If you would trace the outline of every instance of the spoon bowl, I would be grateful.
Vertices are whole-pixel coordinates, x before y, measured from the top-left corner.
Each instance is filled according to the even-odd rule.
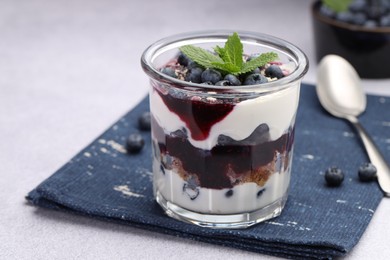
[[[321,104],[330,114],[337,117],[346,119],[354,126],[356,131],[360,137],[370,160],[377,169],[377,177],[379,185],[386,196],[390,197],[390,168],[372,139],[359,122],[357,117],[365,111],[366,107],[366,96],[361,85],[359,76],[353,67],[346,60],[339,56],[335,55],[327,55],[320,61],[317,72],[317,79],[318,79],[316,91]]]
[[[357,117],[366,110],[366,96],[364,93],[359,76],[353,67],[342,57],[335,55],[327,55],[320,61],[318,68],[318,81],[317,94],[322,105],[328,112],[337,117],[345,118],[347,116],[352,116]]]

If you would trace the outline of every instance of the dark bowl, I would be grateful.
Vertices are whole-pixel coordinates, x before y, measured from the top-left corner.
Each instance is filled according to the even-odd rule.
[[[385,27],[369,28],[340,22],[320,14],[319,9],[321,5],[321,1],[315,1],[312,6],[312,15],[317,62],[324,56],[330,54],[335,54],[343,57],[351,63],[362,78],[390,78],[390,27]]]

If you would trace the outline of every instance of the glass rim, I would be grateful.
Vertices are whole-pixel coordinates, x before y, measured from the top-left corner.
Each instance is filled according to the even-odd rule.
[[[286,88],[289,84],[299,80],[308,72],[309,62],[307,56],[298,47],[287,41],[270,35],[256,32],[237,30],[204,30],[202,31],[196,31],[177,34],[160,39],[146,48],[141,57],[141,65],[145,72],[152,78],[168,84],[174,84],[177,88],[194,89],[209,91],[215,90],[224,91],[255,91],[268,92]],[[178,43],[198,39],[196,43],[203,43],[202,39],[208,39],[208,43],[212,39],[226,39],[235,32],[237,32],[243,43],[248,42],[256,42],[265,46],[272,46],[278,51],[285,53],[287,52],[286,56],[293,59],[297,67],[293,72],[283,78],[265,83],[253,85],[227,86],[219,86],[188,82],[171,77],[161,72],[153,66],[152,61],[154,56],[162,49],[169,46],[179,47],[185,45]]]

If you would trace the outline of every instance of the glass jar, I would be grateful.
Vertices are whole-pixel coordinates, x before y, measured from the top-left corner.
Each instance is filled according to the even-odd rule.
[[[258,33],[242,31],[237,32],[243,45],[244,54],[275,52],[279,55],[277,61],[288,75],[276,80],[257,85],[221,86],[198,84],[174,78],[160,72],[166,64],[175,63],[179,54],[179,47],[185,45],[193,45],[212,51],[216,45],[223,46],[232,31],[203,31],[172,36],[156,42],[146,49],[141,58],[142,67],[150,78],[150,108],[152,120],[153,172],[154,193],[156,200],[168,215],[180,220],[206,227],[219,228],[244,228],[279,215],[285,205],[289,187],[294,138],[295,118],[298,106],[301,79],[308,69],[307,57],[295,46],[281,39]]]

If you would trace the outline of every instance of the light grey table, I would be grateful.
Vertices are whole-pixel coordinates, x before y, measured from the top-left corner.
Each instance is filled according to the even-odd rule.
[[[251,30],[275,35],[293,42],[305,51],[311,61],[311,68],[303,82],[314,83],[316,70],[310,21],[309,0],[284,1],[246,0],[237,1],[209,0],[205,1],[153,0],[148,1],[70,0],[57,1],[31,0],[0,0],[0,213],[0,259],[223,259],[274,259],[267,256],[187,240],[95,220],[84,217],[31,207],[26,204],[24,197],[29,191],[54,172],[122,115],[134,106],[147,93],[148,79],[141,69],[139,63],[141,53],[151,43],[168,35],[193,30],[216,29]],[[390,245],[386,234],[390,227],[390,199],[383,199],[361,241],[349,255],[347,259],[386,259],[390,254]],[[366,92],[390,95],[390,80],[372,81],[363,81]]]

